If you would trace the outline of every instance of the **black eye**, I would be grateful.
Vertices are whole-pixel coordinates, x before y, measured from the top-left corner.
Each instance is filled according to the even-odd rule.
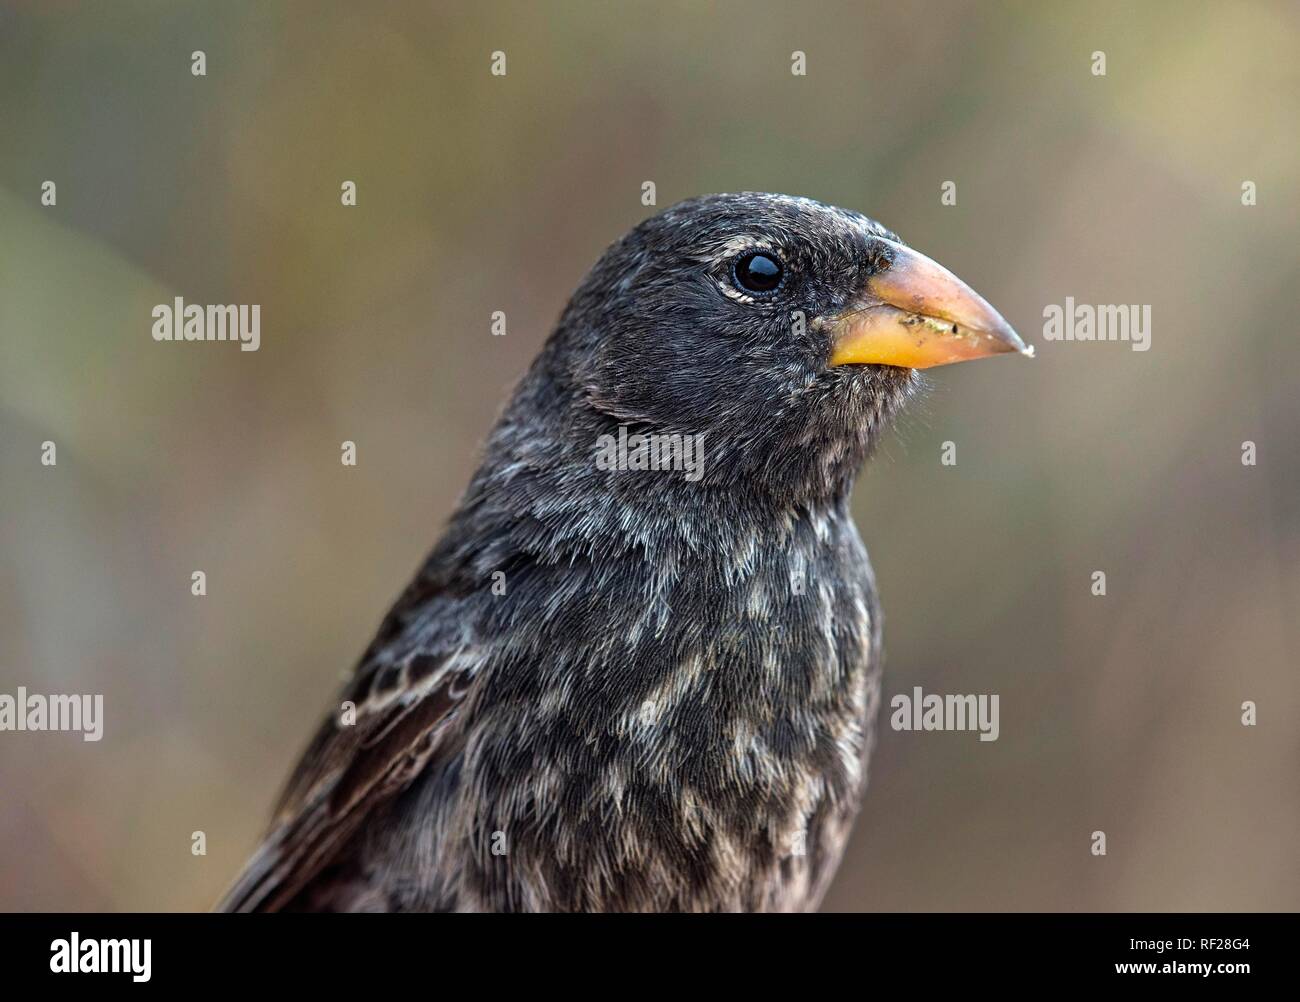
[[[746,292],[761,294],[772,292],[780,286],[783,274],[783,268],[779,260],[773,255],[763,252],[754,252],[741,257],[734,266],[734,279],[736,284]]]

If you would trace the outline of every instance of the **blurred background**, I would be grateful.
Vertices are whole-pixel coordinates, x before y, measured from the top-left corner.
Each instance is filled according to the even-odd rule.
[[[708,4],[490,3],[5,3],[0,22],[0,692],[104,693],[106,730],[99,744],[65,733],[0,733],[0,909],[207,909],[244,863],[290,768],[387,608],[440,532],[498,409],[583,274],[607,244],[646,215],[641,184],[655,182],[659,208],[697,193],[752,189],[802,194],[867,212],[972,283],[1038,348],[1039,357],[944,369],[860,481],[853,504],[877,571],[886,613],[886,697],[909,691],[1000,694],[1000,740],[882,728],[863,814],[825,907],[838,910],[1299,909],[1300,747],[1300,374],[1296,312],[1300,15],[1294,3],[876,3],[790,5],[749,1]],[[154,343],[149,310],[177,296],[193,303],[261,303],[261,349]],[[1069,296],[1084,304],[1150,304],[1153,345],[1043,342],[1042,309]],[[341,441],[358,443],[358,466],[340,465]],[[508,336],[489,335],[492,311],[507,312]],[[57,442],[58,467],[40,465],[42,441]],[[190,595],[193,570],[207,572],[208,596]],[[1258,703],[1258,726],[1241,725],[1242,701]],[[357,207],[339,204],[343,181],[357,183]],[[1108,856],[1090,854],[1093,831],[1106,831]],[[507,53],[507,76],[489,74],[494,50]],[[957,466],[940,465],[942,442],[957,443]],[[57,182],[57,205],[40,205],[43,181]],[[205,51],[207,76],[191,76],[192,51]],[[1093,571],[1107,572],[1107,596],[1091,595]],[[943,181],[957,182],[957,205],[940,204]],[[192,832],[206,832],[207,856],[190,854]],[[806,52],[807,76],[791,75],[793,50]],[[1258,206],[1241,205],[1245,180],[1257,184]],[[1245,440],[1257,443],[1258,466],[1242,466]]]

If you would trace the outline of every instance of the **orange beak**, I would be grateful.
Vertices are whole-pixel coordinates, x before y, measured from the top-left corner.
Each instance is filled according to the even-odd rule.
[[[884,240],[892,254],[890,265],[867,280],[861,300],[825,322],[834,339],[830,365],[875,364],[921,369],[1016,351],[1031,358],[1033,353],[998,312],[966,284],[938,263],[900,244]]]

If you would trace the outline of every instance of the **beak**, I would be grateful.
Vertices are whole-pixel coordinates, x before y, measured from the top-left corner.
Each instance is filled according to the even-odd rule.
[[[889,266],[866,281],[860,300],[827,322],[834,339],[830,365],[875,364],[914,368],[925,368],[1015,351],[1032,358],[1033,353],[997,311],[965,283],[933,260],[893,241],[885,241],[893,257]]]

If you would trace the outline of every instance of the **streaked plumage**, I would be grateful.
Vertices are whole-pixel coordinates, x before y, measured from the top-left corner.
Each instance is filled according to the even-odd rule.
[[[891,416],[918,383],[913,369],[879,365],[829,366],[830,333],[815,320],[847,307],[899,238],[865,217],[804,199],[748,193],[692,199],[646,221],[609,249],[578,289],[487,442],[483,461],[440,542],[381,626],[341,698],[357,705],[355,726],[325,722],[290,783],[265,842],[223,905],[228,909],[543,910],[749,910],[814,908],[835,870],[864,785],[880,686],[880,617],[870,565],[847,506],[854,477]],[[596,440],[623,425],[641,432],[704,434],[705,472],[697,484],[677,473],[599,470],[591,459]],[[785,294],[766,302],[736,287],[729,268],[753,246],[783,255]],[[494,572],[504,573],[505,594],[493,593]],[[808,321],[792,326],[792,302]]]

